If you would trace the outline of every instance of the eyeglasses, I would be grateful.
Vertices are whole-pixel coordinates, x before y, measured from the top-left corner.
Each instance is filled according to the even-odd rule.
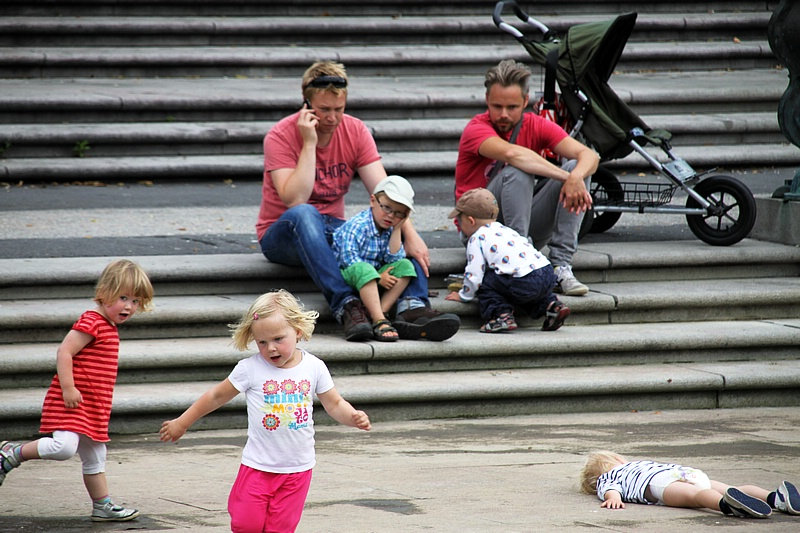
[[[317,88],[326,88],[329,86],[339,89],[343,89],[347,87],[348,83],[344,77],[324,75],[311,80],[304,88],[308,87]]]
[[[398,219],[404,219],[409,215],[409,211],[401,211],[393,210],[390,206],[382,204],[383,203],[378,202],[378,205],[386,215],[390,215]]]

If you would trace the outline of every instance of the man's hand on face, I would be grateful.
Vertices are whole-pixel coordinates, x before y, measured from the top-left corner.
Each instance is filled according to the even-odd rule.
[[[304,143],[316,143],[318,139],[317,132],[317,127],[319,120],[314,111],[307,103],[300,111],[298,116],[297,125],[303,139]]]

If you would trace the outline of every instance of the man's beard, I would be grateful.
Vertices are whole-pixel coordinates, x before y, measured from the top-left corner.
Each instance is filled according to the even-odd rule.
[[[505,122],[503,123],[499,123],[495,124],[495,127],[498,132],[505,133],[512,130],[514,125],[513,123],[509,122]]]

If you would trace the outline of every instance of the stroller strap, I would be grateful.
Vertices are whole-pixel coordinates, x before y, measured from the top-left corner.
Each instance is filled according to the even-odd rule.
[[[497,160],[488,174],[488,181],[491,181],[497,174],[505,165],[505,162]],[[521,118],[516,125],[508,142],[514,145],[524,120],[525,114],[523,113]]]
[[[646,132],[643,136],[645,140],[656,146],[663,147],[669,147],[669,142],[672,138],[672,134],[668,131],[663,129],[653,129]]]
[[[505,162],[497,160],[488,174],[488,181],[490,182],[505,166]],[[515,127],[509,140],[510,144],[514,144],[521,128],[522,122],[523,124],[525,113]],[[547,178],[537,176],[533,192],[534,197],[547,182]]]
[[[559,49],[556,47],[551,49],[547,52],[545,66],[544,94],[542,107],[546,109],[556,110],[555,100],[556,96],[555,91],[557,66],[559,55]]]

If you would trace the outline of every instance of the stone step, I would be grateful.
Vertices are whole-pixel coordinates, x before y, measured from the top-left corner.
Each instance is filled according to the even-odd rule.
[[[317,57],[335,59],[345,64],[351,76],[482,75],[488,67],[508,58],[530,63],[532,57],[512,39],[499,39],[495,44],[409,45],[247,46],[228,47],[212,46],[166,47],[151,46],[131,48],[105,47],[40,47],[7,49],[0,58],[0,78],[146,77],[267,77],[300,75]],[[766,39],[752,41],[688,42],[684,40],[659,43],[630,43],[625,49],[618,65],[618,70],[695,71],[764,68],[773,68],[777,63]]]
[[[455,336],[443,343],[403,341],[392,343],[349,343],[337,334],[316,334],[303,346],[324,360],[335,376],[358,375],[376,375],[418,372],[451,372],[467,370],[505,370],[517,368],[558,368],[615,365],[662,364],[681,362],[750,361],[796,360],[796,348],[800,339],[800,318],[785,319],[594,325],[572,325],[558,333],[540,332],[537,327],[523,328],[513,333],[494,335],[481,334],[474,328],[465,327]],[[222,380],[244,354],[231,347],[230,336],[170,339],[122,339],[118,383],[125,384]],[[55,356],[59,342],[0,344],[0,388],[46,387],[55,371]]]
[[[800,388],[800,363],[796,360],[730,362],[695,362],[577,367],[476,370],[371,375],[335,376],[336,387],[349,401],[368,412],[373,422],[440,418],[490,416],[502,412],[518,414],[652,410],[795,406]],[[218,381],[123,384],[116,385],[110,425],[110,433],[155,433],[163,420],[176,416]],[[0,417],[7,438],[24,438],[37,434],[44,388],[0,389]],[[245,428],[244,399],[241,395],[198,423],[196,429]],[[318,423],[329,422],[320,409]]]
[[[573,268],[589,285],[606,283],[721,280],[736,278],[792,278],[800,276],[800,248],[752,239],[745,239],[735,245],[727,247],[712,247],[698,240],[601,243],[582,243],[574,256]],[[310,292],[313,288],[310,278],[302,271],[267,261],[260,253],[181,255],[146,255],[129,257],[144,267],[157,289],[158,296],[189,296],[243,294],[255,294],[291,283],[301,291]],[[0,258],[0,302],[10,300],[80,299],[89,297],[98,276],[109,259],[94,257]],[[449,274],[462,271],[465,264],[464,248],[433,248],[429,283],[433,288],[442,289],[445,285],[443,279]]]
[[[465,16],[363,16],[353,17],[319,16],[304,17],[288,16],[237,17],[205,16],[142,16],[130,17],[108,16],[8,16],[0,20],[0,46],[21,48],[40,47],[109,46],[130,48],[140,46],[253,46],[297,44],[299,37],[304,45],[327,45],[344,46],[356,44],[498,44],[509,38],[492,21],[492,8],[481,14]],[[629,42],[674,41],[704,41],[763,40],[771,13],[765,10],[753,12],[650,13],[641,10]],[[591,11],[585,13],[555,16],[547,14],[535,17],[553,31],[563,33],[574,25],[605,20],[615,15]],[[531,29],[510,12],[507,22],[532,38],[539,38]]]
[[[115,182],[137,180],[168,180],[180,181],[188,179],[202,181],[227,179],[238,180],[261,180],[263,172],[263,155],[240,155],[104,157],[26,158],[2,160],[0,164],[0,180],[11,183],[62,182]],[[740,144],[714,146],[712,150],[704,146],[681,147],[675,152],[696,169],[775,166],[780,167],[796,167],[800,161],[800,151],[788,143],[751,145],[749,150],[743,151]],[[383,163],[389,173],[402,175],[408,178],[433,178],[452,177],[457,156],[456,150],[421,152],[384,152]],[[625,158],[607,163],[612,170],[641,171],[652,169],[639,154],[631,154]]]
[[[668,243],[592,244],[580,247],[573,264],[579,278],[592,288],[586,297],[563,297],[573,311],[569,323],[579,325],[688,321],[768,319],[795,316],[800,312],[800,264],[797,248],[747,239],[733,247],[714,248],[697,241],[677,241]],[[225,336],[228,324],[236,321],[257,294],[275,288],[285,288],[297,294],[307,306],[320,311],[319,333],[339,333],[340,326],[333,321],[328,307],[305,274],[298,276],[295,270],[270,263],[257,255],[237,254],[233,256],[147,256],[136,258],[151,274],[157,295],[155,311],[138,316],[123,332],[128,339]],[[94,258],[67,258],[63,259],[9,259],[0,261],[4,269],[0,328],[7,343],[57,341],[90,302],[91,286],[104,262]],[[459,313],[467,326],[478,327],[477,305],[445,301],[444,276],[464,270],[463,250],[435,249],[430,286],[439,293],[431,299],[436,310]],[[60,305],[56,306],[49,301],[56,296]]]
[[[276,121],[300,107],[298,78],[263,78],[169,79],[126,79],[78,78],[69,80],[43,79],[0,79],[0,122],[10,124],[49,123],[232,121]],[[621,73],[612,76],[609,83],[620,99],[641,115],[674,115],[777,112],[777,104],[788,84],[788,71],[781,69],[756,69],[746,71]],[[348,111],[363,120],[392,119],[457,118],[465,121],[474,114],[485,110],[482,75],[458,77],[432,75],[399,79],[380,77],[354,77],[348,92]],[[541,86],[541,76],[536,72],[531,84],[533,96]]]
[[[603,283],[592,283],[590,293],[583,297],[565,297],[561,299],[574,311],[568,322],[573,325],[670,322],[683,321],[772,319],[798,316],[800,312],[800,278],[736,278],[721,280],[706,280]],[[158,297],[156,310],[142,315],[125,327],[124,334],[126,339],[205,337],[226,335],[228,324],[236,321],[259,293]],[[59,300],[58,307],[35,300],[6,300],[0,310],[0,328],[7,343],[60,341],[77,316],[92,305],[88,298]],[[319,333],[340,333],[341,327],[334,322],[322,296],[315,292],[294,292],[308,307],[320,311]],[[440,311],[457,313],[463,318],[465,326],[476,328],[480,325],[476,304],[462,304],[443,300],[446,291],[442,290],[439,296],[431,299],[432,306]],[[277,285],[292,290],[291,283]],[[268,290],[271,284],[265,283],[264,290]]]
[[[3,179],[10,181],[139,179],[261,179],[262,169],[260,139],[271,123],[296,107],[296,79],[261,79],[171,80],[166,86],[162,80],[75,79],[68,82],[52,80],[0,80],[0,118],[11,124],[0,133]],[[786,85],[784,70],[759,70],[746,72],[621,74],[611,79],[615,91],[651,125],[673,131],[678,154],[699,168],[738,166],[792,166],[798,164],[798,151],[784,140],[777,127],[776,105]],[[371,125],[391,171],[411,176],[452,176],[460,129],[469,116],[485,109],[480,93],[481,78],[424,77],[399,81],[380,78],[362,78],[352,87],[347,109]],[[633,153],[626,160],[610,163],[623,168],[642,169],[647,163]],[[34,149],[32,145],[51,136],[64,144],[55,148]],[[219,143],[211,150],[198,149],[198,143],[213,140]],[[183,142],[170,150],[176,157],[165,155],[167,145],[182,138]],[[143,147],[158,144],[156,153]],[[755,147],[742,152],[742,143]]]
[[[264,134],[276,123],[272,121],[251,121],[247,122],[164,122],[155,127],[153,123],[38,124],[5,124],[0,135],[0,142],[9,143],[3,158],[74,157],[79,154],[89,157],[155,156],[262,154]],[[651,127],[673,132],[673,146],[691,146],[780,144],[786,141],[778,126],[777,113],[695,114],[689,122],[684,115],[645,115],[641,117]],[[457,147],[466,119],[422,119],[411,120],[375,119],[367,123],[382,152],[447,151]]]
[[[38,2],[26,0],[4,0],[4,11],[10,15],[67,16],[146,16],[161,15],[191,16],[204,15],[227,16],[354,16],[379,15],[400,17],[413,15],[428,16],[442,15],[457,16],[491,13],[496,2],[492,0],[469,0],[437,2],[426,0],[337,0],[295,0],[279,3],[245,0],[54,0]],[[560,13],[559,14],[611,13],[640,10],[655,13],[708,13],[738,11],[749,12],[771,11],[778,4],[777,0],[758,2],[742,0],[711,0],[700,2],[685,0],[643,2],[639,0],[596,0],[524,1],[518,3],[532,15]]]

